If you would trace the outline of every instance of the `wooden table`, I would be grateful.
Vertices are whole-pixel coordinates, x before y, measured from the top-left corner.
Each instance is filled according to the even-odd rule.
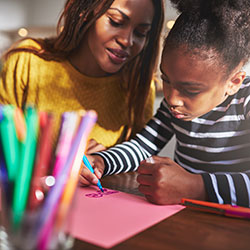
[[[185,209],[150,228],[119,244],[109,249],[116,250],[173,250],[177,249],[184,250],[194,249],[205,250],[212,250],[216,249],[223,250],[250,250],[250,220],[231,218],[213,214],[195,211],[185,208]],[[136,173],[127,173],[116,175],[103,177],[102,182],[103,187],[109,188],[139,195],[142,195],[137,191]],[[101,250],[102,248],[76,239],[73,250]]]

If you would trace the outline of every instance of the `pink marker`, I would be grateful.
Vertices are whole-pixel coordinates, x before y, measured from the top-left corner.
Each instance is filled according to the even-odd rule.
[[[65,163],[70,150],[72,141],[77,127],[79,116],[75,113],[65,112],[67,113],[63,113],[61,130],[58,143],[56,150],[56,157],[52,175],[56,178],[58,174],[61,170]]]

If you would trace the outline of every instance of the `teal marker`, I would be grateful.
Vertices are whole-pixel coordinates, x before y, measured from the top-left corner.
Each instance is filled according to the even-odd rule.
[[[36,148],[38,132],[38,126],[39,122],[37,112],[34,108],[28,107],[25,111],[25,117],[27,130],[27,134],[25,139],[23,143],[21,143],[20,156],[20,164],[17,176],[16,177],[16,182],[14,186],[13,201],[13,221],[15,227],[19,226],[23,216],[26,207],[28,196],[31,180],[33,169],[36,152]]]
[[[8,176],[8,178],[12,183],[15,179],[19,162],[19,141],[17,137],[14,120],[14,113],[15,107],[11,105],[3,105],[5,106],[1,106],[2,112],[2,119],[0,123],[0,129],[2,144],[3,151],[4,157],[6,164]]]
[[[83,162],[88,169],[94,174],[94,170],[91,165],[86,156],[84,154],[83,158]],[[100,181],[99,179],[97,185],[102,192],[104,192],[103,188],[100,182]]]

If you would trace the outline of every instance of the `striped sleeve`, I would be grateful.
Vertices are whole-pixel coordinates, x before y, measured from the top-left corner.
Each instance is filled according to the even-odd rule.
[[[250,166],[245,166],[246,171],[242,172],[226,173],[203,173],[202,175],[205,185],[206,190],[210,201],[217,202],[221,204],[229,204],[250,207]],[[243,107],[244,111],[244,116],[246,120],[250,121],[250,96],[248,92],[250,85],[250,80],[248,76],[246,80],[248,83],[241,87],[244,99]]]
[[[250,171],[246,172],[238,173],[201,173],[204,181],[207,194],[210,201],[222,204],[229,204],[241,206],[250,207]]]
[[[245,95],[243,107],[244,107],[244,114],[247,120],[250,120],[250,94],[248,93],[244,93]],[[244,80],[248,82],[247,84],[242,87],[242,89],[246,89],[246,91],[249,89],[250,85],[250,77],[248,77]]]
[[[104,175],[118,174],[122,172],[135,171],[138,167],[141,161],[144,160],[152,155],[159,153],[159,152],[173,136],[173,128],[171,124],[170,117],[167,108],[165,100],[163,99],[162,103],[154,116],[147,124],[141,132],[141,133],[136,134],[135,138],[121,144],[117,144],[117,145],[105,151],[94,153],[96,155],[100,155],[104,160],[105,164],[105,168]]]

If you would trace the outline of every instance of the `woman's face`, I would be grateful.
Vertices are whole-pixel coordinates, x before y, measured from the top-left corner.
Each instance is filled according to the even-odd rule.
[[[229,76],[227,80],[225,80],[221,68],[211,60],[204,60],[199,56],[192,56],[183,49],[178,48],[175,49],[164,51],[162,58],[161,67],[164,95],[172,115],[179,119],[188,121],[201,116],[207,113],[220,104],[226,99],[228,95],[234,94],[240,85],[244,78],[244,72],[240,72],[234,75],[240,77],[234,78],[233,76]]]
[[[90,76],[103,76],[118,72],[126,63],[130,61],[141,52],[144,47],[147,40],[147,35],[150,30],[154,14],[154,8],[152,0],[115,0],[111,6],[104,15],[101,16],[89,30],[82,44],[81,54],[82,66],[84,66],[84,73]]]

